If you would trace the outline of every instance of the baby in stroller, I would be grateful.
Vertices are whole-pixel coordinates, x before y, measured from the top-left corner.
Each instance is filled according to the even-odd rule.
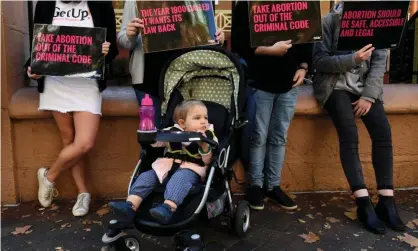
[[[150,209],[150,214],[159,224],[169,224],[174,212],[188,194],[191,189],[205,178],[207,166],[211,163],[212,153],[211,146],[207,143],[201,141],[199,142],[184,142],[180,143],[166,142],[157,142],[151,145],[154,147],[166,147],[164,156],[156,160],[152,165],[152,169],[139,175],[135,182],[131,187],[128,198],[125,202],[110,202],[109,205],[113,211],[127,221],[132,222],[142,202],[155,188],[161,184],[166,184],[166,189],[164,195],[164,202]],[[176,124],[172,127],[163,129],[167,131],[176,131],[199,132],[205,137],[217,142],[213,126],[208,123],[208,112],[204,103],[195,99],[188,99],[179,104],[175,109],[173,119]]]

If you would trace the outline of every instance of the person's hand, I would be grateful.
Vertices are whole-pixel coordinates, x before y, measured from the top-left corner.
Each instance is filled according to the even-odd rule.
[[[106,42],[102,44],[102,52],[105,57],[108,53],[110,48],[110,44],[112,43],[106,41]]]
[[[209,148],[209,144],[205,142],[201,141],[199,143],[200,147],[203,151],[207,152]],[[206,138],[207,137],[205,133],[205,131],[201,130],[196,131],[201,134],[202,134],[202,136]]]
[[[144,27],[143,20],[138,18],[134,18],[127,24],[126,31],[127,36],[133,37],[138,35],[140,33],[140,29],[143,29]]]
[[[31,67],[28,67],[27,69],[27,73],[28,77],[32,79],[37,80],[41,78],[41,76],[36,74],[31,74]]]
[[[304,82],[304,78],[306,75],[306,71],[303,69],[298,69],[295,74],[293,80],[295,82],[297,82],[291,87],[293,88],[300,85]]]
[[[291,40],[286,40],[288,41],[281,41],[277,42],[272,46],[271,47],[275,52],[276,55],[281,56],[282,56],[287,53],[288,50],[292,47]]]
[[[223,30],[222,29],[218,29],[215,34],[215,40],[218,42],[222,44],[224,43],[225,35]]]
[[[355,61],[358,65],[359,64],[363,61],[367,60],[371,55],[375,48],[371,46],[373,45],[371,44],[368,45],[362,48],[356,52],[355,53]]]
[[[372,102],[361,98],[358,100],[351,104],[354,105],[353,111],[354,111],[356,117],[365,116],[369,111],[372,105]]]

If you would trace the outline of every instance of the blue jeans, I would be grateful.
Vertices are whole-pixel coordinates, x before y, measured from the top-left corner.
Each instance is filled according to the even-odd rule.
[[[153,101],[154,111],[155,109],[154,123],[157,128],[157,129],[161,129],[161,102],[160,98],[150,95],[149,95]],[[147,93],[138,90],[134,88],[135,93],[138,103],[138,105],[141,105],[141,102]]]
[[[271,93],[258,90],[253,94],[255,105],[254,123],[252,129],[252,133],[250,137],[249,162],[249,175],[251,184],[262,187],[264,183],[264,172],[266,176],[267,188],[270,190],[280,185],[281,173],[285,155],[285,150],[287,139],[287,133],[291,120],[293,119],[299,88],[296,87],[286,93],[278,94]]]

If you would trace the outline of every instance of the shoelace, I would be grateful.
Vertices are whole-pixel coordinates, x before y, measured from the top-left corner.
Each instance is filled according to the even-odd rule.
[[[52,187],[50,187],[45,194],[44,198],[47,199],[52,200],[52,199],[57,197],[58,195],[58,190]]]
[[[80,199],[77,200],[77,206],[75,207],[79,208],[81,207],[85,209],[84,203],[87,198],[87,195],[85,194],[81,194]]]

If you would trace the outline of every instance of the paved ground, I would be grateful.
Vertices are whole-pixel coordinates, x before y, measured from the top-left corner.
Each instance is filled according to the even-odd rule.
[[[349,195],[342,193],[297,195],[296,201],[301,209],[292,213],[283,210],[272,204],[268,204],[263,212],[253,212],[251,229],[246,239],[238,239],[224,226],[215,220],[209,227],[201,230],[208,250],[248,250],[267,251],[290,250],[294,251],[305,250],[322,251],[335,250],[354,250],[358,251],[371,250],[413,250],[418,251],[418,206],[418,191],[400,191],[397,198],[402,217],[406,222],[410,222],[410,226],[407,230],[407,239],[398,239],[405,234],[390,231],[384,236],[375,235],[364,230],[358,221],[350,219],[344,214],[354,207],[353,202]],[[101,242],[103,231],[103,224],[112,218],[112,214],[102,207],[107,202],[103,201],[96,202],[92,207],[90,215],[82,218],[76,218],[71,215],[71,209],[72,205],[70,201],[58,201],[55,207],[41,211],[37,202],[25,203],[16,208],[2,208],[1,221],[2,225],[1,238],[2,250],[17,250],[22,251],[45,250],[79,250],[83,251],[108,250]],[[172,250],[170,238],[153,237],[134,231],[141,239],[141,250]],[[23,227],[27,225],[32,226],[23,234],[13,234],[17,227]],[[306,243],[300,235],[308,234],[313,232],[312,239],[313,243]],[[24,229],[17,230],[24,233]]]

